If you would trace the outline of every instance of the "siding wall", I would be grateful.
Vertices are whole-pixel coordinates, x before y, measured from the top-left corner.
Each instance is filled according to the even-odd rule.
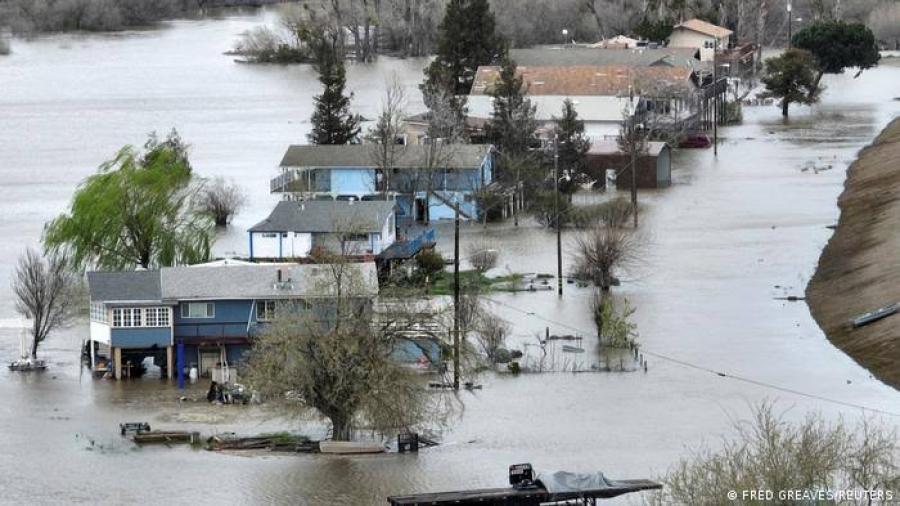
[[[154,346],[163,347],[168,346],[172,343],[171,336],[171,329],[168,327],[139,327],[135,328],[111,328],[111,346],[127,349],[131,349],[150,348]]]
[[[256,321],[256,316],[253,300],[216,300],[214,301],[190,301],[202,303],[210,302],[215,305],[214,318],[182,318],[181,313],[181,306],[176,306],[174,322],[175,326],[175,340],[182,339],[193,341],[200,339],[231,338],[248,338],[248,318],[252,326]]]

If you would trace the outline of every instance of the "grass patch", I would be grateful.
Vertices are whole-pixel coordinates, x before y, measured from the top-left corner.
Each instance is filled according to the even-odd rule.
[[[459,275],[460,279],[460,284],[463,290],[467,287],[477,286],[479,292],[510,292],[525,291],[521,286],[522,274],[512,274],[490,278],[479,272],[474,270],[460,271]],[[452,272],[442,272],[433,282],[428,289],[428,293],[434,295],[452,295],[453,291],[454,277]]]
[[[307,436],[299,434],[295,434],[285,431],[280,432],[266,433],[259,434],[257,437],[271,439],[272,443],[278,445],[285,445],[303,443],[307,443],[311,441]]]

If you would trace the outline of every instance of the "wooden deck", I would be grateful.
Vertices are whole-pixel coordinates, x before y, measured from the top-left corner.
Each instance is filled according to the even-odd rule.
[[[448,492],[429,493],[389,497],[388,501],[391,506],[483,505],[507,505],[528,506],[568,501],[581,501],[573,504],[595,504],[597,499],[606,499],[629,493],[663,488],[660,484],[649,480],[617,480],[615,486],[600,489],[575,492],[550,493],[545,488],[527,489],[498,488]]]

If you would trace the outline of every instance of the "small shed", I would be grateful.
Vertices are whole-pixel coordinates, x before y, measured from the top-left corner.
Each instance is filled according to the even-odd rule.
[[[589,173],[598,181],[600,186],[604,186],[607,178],[607,171],[614,171],[616,180],[619,181],[616,188],[623,189],[629,189],[631,184],[631,165],[630,155],[621,151],[616,141],[594,141],[587,155],[587,165]],[[664,142],[649,141],[647,145],[647,150],[636,157],[636,183],[638,188],[645,189],[662,188],[671,185],[671,156],[669,146]]]

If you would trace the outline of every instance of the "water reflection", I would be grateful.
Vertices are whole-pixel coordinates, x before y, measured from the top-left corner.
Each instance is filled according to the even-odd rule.
[[[444,444],[418,454],[349,458],[310,456],[234,456],[180,448],[137,448],[117,436],[118,422],[146,420],[161,426],[184,425],[206,432],[275,430],[294,423],[312,435],[322,426],[240,406],[216,407],[192,400],[206,394],[199,383],[183,393],[150,377],[127,383],[95,381],[80,373],[77,356],[88,326],[83,322],[50,338],[43,351],[54,366],[47,375],[0,374],[1,479],[5,502],[147,502],[164,490],[174,503],[244,503],[381,504],[386,494],[504,484],[507,464],[530,461],[539,469],[602,470],[612,477],[647,477],[664,470],[690,446],[723,433],[731,416],[744,416],[750,403],[774,397],[794,406],[788,417],[819,409],[828,416],[858,415],[854,410],[769,390],[651,358],[648,373],[483,375],[484,389],[459,394],[465,406],[460,422],[444,435]],[[744,126],[723,128],[718,160],[707,149],[675,153],[672,188],[642,194],[642,227],[649,238],[644,260],[613,293],[633,303],[642,346],[653,352],[813,394],[890,410],[896,408],[898,396],[825,341],[804,304],[775,300],[773,296],[802,292],[837,216],[836,204],[847,163],[900,108],[891,98],[900,68],[868,70],[856,81],[849,76],[830,78],[823,104],[812,111],[796,107],[786,124],[775,107],[746,109]],[[174,22],[164,30],[114,36],[58,36],[17,43],[14,55],[0,60],[0,181],[4,197],[0,205],[0,279],[6,279],[22,246],[37,244],[43,223],[63,210],[76,183],[126,142],[140,142],[148,131],[177,127],[193,147],[193,163],[200,173],[236,179],[247,192],[249,205],[217,243],[217,252],[245,251],[247,228],[267,213],[276,198],[268,195],[268,181],[287,143],[303,142],[317,82],[309,66],[238,66],[222,55],[237,34],[271,15],[257,14],[211,20]],[[591,290],[567,284],[562,300],[552,291],[491,294],[490,310],[513,324],[512,343],[524,347],[546,333],[581,333],[585,350],[577,359],[599,361],[590,309]],[[555,272],[554,234],[525,219],[520,226],[467,224],[462,228],[462,249],[486,236],[501,245],[499,272]],[[348,77],[359,112],[373,118],[385,77],[397,71],[413,94],[424,61],[383,59],[373,66],[352,65]],[[0,328],[0,360],[9,361],[19,352],[16,333]],[[0,283],[0,318],[14,316],[7,284]],[[810,160],[829,160],[835,170],[816,173],[800,170]],[[453,250],[448,224],[441,224],[438,248],[446,254]],[[569,252],[574,231],[565,232],[564,247]]]

